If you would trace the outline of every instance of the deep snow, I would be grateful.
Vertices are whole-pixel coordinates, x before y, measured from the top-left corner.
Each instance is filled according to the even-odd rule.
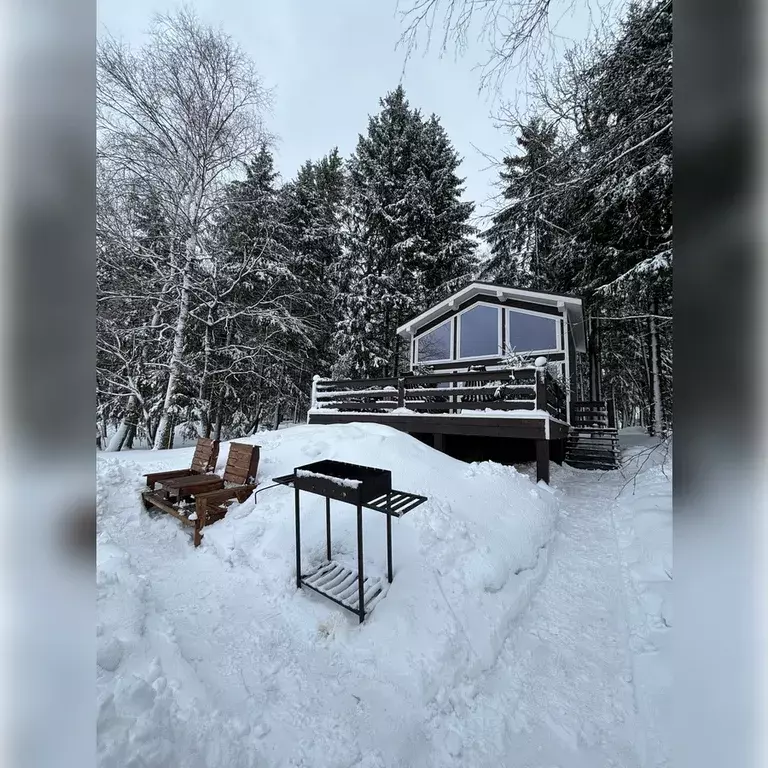
[[[672,617],[666,593],[671,572],[671,512],[668,482],[654,457],[622,494],[623,475],[552,467],[553,488],[532,482],[529,472],[488,462],[468,466],[386,426],[354,424],[297,427],[242,440],[262,445],[259,485],[304,463],[327,458],[389,468],[396,488],[429,496],[429,501],[393,524],[395,579],[364,623],[318,595],[296,591],[292,491],[282,487],[264,490],[208,529],[198,551],[176,520],[145,514],[138,500],[144,472],[187,465],[193,449],[98,454],[98,747],[101,766],[445,766],[653,766],[666,764],[666,635]],[[302,537],[305,571],[323,561],[325,545],[323,499],[302,495]],[[347,505],[333,503],[334,559],[355,566],[354,514]],[[373,575],[385,574],[384,515],[365,511],[365,568]],[[223,467],[228,449],[224,444],[218,462]]]

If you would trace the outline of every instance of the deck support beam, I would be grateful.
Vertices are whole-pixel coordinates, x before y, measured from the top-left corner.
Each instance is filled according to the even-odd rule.
[[[536,440],[536,454],[537,482],[542,480],[549,485],[550,480],[549,469],[550,448],[548,440]]]
[[[433,445],[434,449],[444,453],[445,450],[445,435],[442,433],[433,433]]]

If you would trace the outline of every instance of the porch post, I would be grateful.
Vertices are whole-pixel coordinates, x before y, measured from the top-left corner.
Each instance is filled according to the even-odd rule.
[[[549,441],[545,439],[540,439],[535,441],[536,445],[537,482],[542,480],[549,485],[550,480],[549,471]]]
[[[445,439],[443,433],[433,433],[433,445],[435,449],[441,452],[444,452]]]
[[[559,465],[563,463],[566,451],[566,439],[557,439],[552,441],[552,445],[550,447],[550,459]]]

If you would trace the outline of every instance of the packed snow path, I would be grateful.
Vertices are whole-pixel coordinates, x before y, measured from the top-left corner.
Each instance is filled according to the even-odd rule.
[[[471,707],[464,747],[468,765],[547,766],[641,766],[637,753],[638,739],[645,737],[635,716],[632,663],[628,645],[629,632],[623,578],[611,512],[616,492],[616,485],[595,472],[557,473],[554,484],[563,492],[563,505],[550,557],[548,574],[504,646],[495,668],[485,678]]]
[[[623,473],[575,472],[565,468],[555,473],[553,483],[562,493],[562,504],[547,575],[503,648],[496,665],[479,686],[464,733],[464,755],[467,765],[500,765],[527,768],[614,766],[646,768],[669,765],[670,690],[671,686],[668,629],[671,625],[671,485],[669,457],[662,451],[648,453],[652,444],[639,430],[629,430],[624,439],[627,467]],[[642,464],[638,483],[628,482]]]
[[[99,752],[101,765],[276,766],[508,766],[512,768],[577,768],[599,766],[654,768],[667,764],[665,742],[660,733],[668,691],[664,642],[671,615],[665,595],[671,571],[669,481],[657,465],[641,473],[637,493],[622,492],[623,475],[553,467],[554,496],[511,468],[491,464],[463,465],[387,428],[299,428],[260,438],[268,477],[321,454],[375,465],[393,462],[400,485],[431,495],[429,513],[394,523],[396,581],[363,627],[333,604],[294,590],[291,493],[268,500],[268,490],[254,509],[246,504],[209,529],[202,549],[195,551],[175,520],[151,519],[136,507],[142,472],[157,466],[158,454],[139,452],[100,459],[99,618]],[[354,557],[352,524],[334,523],[339,557]],[[383,555],[382,532],[366,522],[366,558]],[[312,540],[312,510],[308,510],[307,542]],[[325,537],[317,534],[319,557]]]

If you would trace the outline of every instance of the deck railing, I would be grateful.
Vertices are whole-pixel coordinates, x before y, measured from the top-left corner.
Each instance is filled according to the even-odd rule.
[[[565,395],[558,381],[544,368],[527,367],[522,368],[420,375],[408,374],[398,378],[329,380],[316,378],[313,387],[313,409],[347,412],[385,413],[404,408],[418,413],[449,414],[468,411],[487,411],[536,410],[545,412],[563,421],[567,420]]]
[[[575,429],[603,429],[616,427],[615,406],[614,401],[612,399],[597,401],[571,401],[571,417],[570,422]]]

